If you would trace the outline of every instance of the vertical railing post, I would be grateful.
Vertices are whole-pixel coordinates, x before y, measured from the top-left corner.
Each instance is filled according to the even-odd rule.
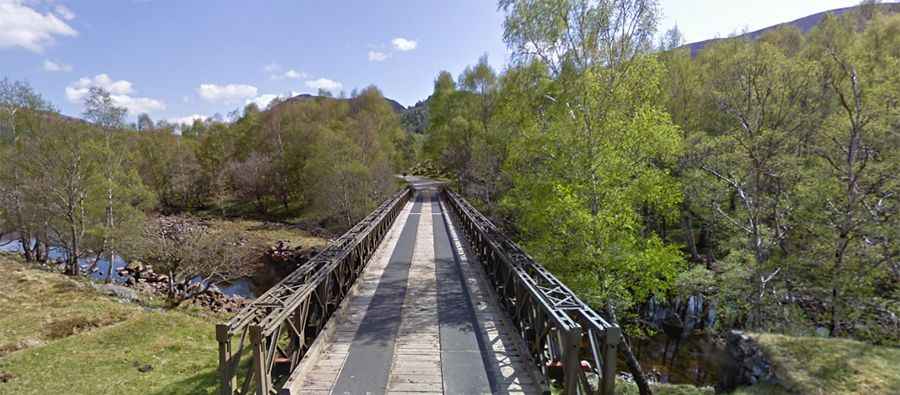
[[[601,394],[606,395],[614,395],[615,380],[617,372],[616,368],[617,356],[617,348],[621,338],[621,331],[619,327],[615,326],[606,329],[604,339],[602,343],[602,354],[603,362],[601,382]]]
[[[579,355],[579,344],[581,335],[578,327],[563,330],[561,334],[563,338],[563,359],[565,394],[570,395],[577,395],[579,392],[579,377],[581,366]]]
[[[257,395],[269,395],[271,387],[271,377],[268,371],[267,365],[265,337],[262,333],[262,327],[254,325],[249,327],[253,350],[253,368],[257,377]]]
[[[219,375],[221,387],[220,388],[220,395],[233,395],[233,389],[236,385],[236,378],[232,366],[231,360],[232,356],[231,343],[231,339],[228,333],[229,326],[221,323],[216,326],[216,336],[219,346]]]

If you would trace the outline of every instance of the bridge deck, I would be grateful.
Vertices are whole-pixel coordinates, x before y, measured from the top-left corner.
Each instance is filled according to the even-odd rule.
[[[381,244],[339,314],[335,317],[333,333],[325,337],[317,352],[307,356],[300,368],[302,373],[301,387],[294,392],[315,394],[400,393],[540,393],[534,370],[525,357],[514,329],[497,306],[487,279],[473,254],[469,253],[464,239],[444,210],[436,192],[422,188],[406,206]]]

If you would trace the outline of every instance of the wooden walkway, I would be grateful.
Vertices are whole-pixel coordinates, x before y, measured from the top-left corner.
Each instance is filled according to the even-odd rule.
[[[406,205],[332,322],[333,327],[324,333],[299,367],[301,388],[292,389],[291,393],[318,394],[396,393],[401,394],[540,393],[536,369],[529,363],[514,329],[499,308],[484,272],[462,237],[435,191],[421,188],[415,198]]]

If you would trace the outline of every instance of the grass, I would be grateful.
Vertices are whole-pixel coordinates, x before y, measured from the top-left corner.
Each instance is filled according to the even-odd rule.
[[[192,315],[182,311],[149,311],[140,306],[121,303],[97,293],[87,284],[58,274],[45,272],[27,267],[16,258],[0,255],[0,344],[7,345],[8,351],[0,357],[0,376],[13,377],[6,382],[0,381],[0,394],[88,394],[111,393],[148,394],[194,394],[215,393],[217,350],[213,326],[221,317]]]
[[[806,394],[900,394],[900,349],[875,345],[848,339],[805,337],[795,337],[772,334],[752,334],[775,367],[777,376],[781,379],[782,390]],[[762,392],[741,392],[746,395]]]
[[[700,388],[692,385],[682,384],[649,384],[654,395],[712,395],[716,392],[710,387]],[[635,383],[617,380],[615,393],[618,395],[638,395],[639,391]]]
[[[14,351],[44,344],[54,340],[126,320],[139,313],[140,309],[134,306],[125,305],[108,298],[98,298],[96,293],[86,282],[67,278],[58,274],[28,268],[9,256],[0,255],[0,357]]]
[[[326,239],[310,235],[308,232],[294,228],[284,224],[243,219],[226,220],[218,219],[213,219],[209,221],[211,228],[226,231],[236,231],[256,239],[263,245],[268,246],[274,246],[278,241],[283,241],[287,247],[291,248],[302,247],[306,248],[313,247],[324,247],[328,242]]]

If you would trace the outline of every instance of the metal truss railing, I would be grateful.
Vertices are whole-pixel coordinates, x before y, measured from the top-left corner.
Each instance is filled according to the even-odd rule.
[[[311,260],[296,270],[225,323],[216,326],[216,336],[219,346],[219,368],[220,390],[221,395],[249,394],[267,395],[276,393],[296,368],[351,288],[411,195],[411,190],[406,188],[389,199]]]
[[[443,196],[460,221],[470,245],[478,256],[496,291],[500,304],[514,323],[531,356],[543,375],[545,390],[549,386],[550,378],[560,371],[565,394],[614,394],[617,348],[621,334],[620,327],[605,320],[542,266],[536,262],[499,230],[496,226],[456,193],[445,188]],[[587,373],[599,375],[598,383],[592,384]]]

